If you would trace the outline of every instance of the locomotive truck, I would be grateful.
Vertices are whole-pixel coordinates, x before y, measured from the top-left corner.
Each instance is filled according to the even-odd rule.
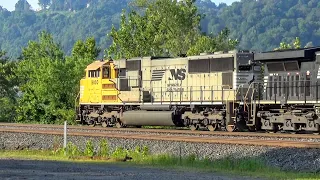
[[[87,66],[85,76],[80,82],[79,105],[77,109],[77,121],[82,124],[93,126],[100,124],[104,127],[119,127],[164,126],[187,127],[192,130],[205,129],[211,131],[219,130],[234,131],[248,130],[253,131],[263,130],[270,131],[289,131],[293,132],[304,131],[319,132],[318,82],[320,68],[320,48],[315,47],[305,49],[256,53],[245,51],[239,51],[219,52],[186,57],[144,57],[127,59],[95,61]]]

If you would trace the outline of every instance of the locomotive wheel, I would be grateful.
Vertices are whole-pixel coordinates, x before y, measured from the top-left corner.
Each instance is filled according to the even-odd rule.
[[[212,132],[217,130],[218,126],[218,124],[213,124],[215,125],[209,125],[207,126],[208,130]]]
[[[198,129],[195,125],[190,125],[191,132],[192,131],[194,131]]]
[[[122,123],[117,122],[116,125],[117,128],[122,128],[123,127]]]
[[[234,125],[227,125],[226,130],[229,132],[234,132],[236,128],[236,126]]]
[[[91,127],[95,127],[96,123],[96,120],[95,122],[94,120],[90,122],[89,126]]]
[[[272,132],[275,133],[277,133],[279,130],[279,126],[275,124],[273,124]]]
[[[248,126],[248,130],[251,132],[255,132],[256,130],[255,126]]]
[[[106,121],[104,121],[101,123],[102,127],[106,128],[108,126]]]
[[[313,134],[318,135],[320,134],[320,125],[318,124],[315,125],[315,126],[317,130],[318,131],[313,132]]]

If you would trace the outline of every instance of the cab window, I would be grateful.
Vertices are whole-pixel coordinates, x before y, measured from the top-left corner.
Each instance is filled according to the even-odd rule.
[[[107,78],[106,79],[110,78],[110,68],[108,67],[103,67],[103,78]]]
[[[96,78],[100,77],[100,70],[99,69],[97,70],[89,70],[88,75],[88,77],[92,78]]]
[[[238,67],[239,71],[250,71],[252,67],[251,65],[239,65],[239,69]]]

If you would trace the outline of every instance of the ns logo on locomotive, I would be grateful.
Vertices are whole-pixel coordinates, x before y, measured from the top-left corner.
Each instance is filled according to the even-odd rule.
[[[86,75],[80,82],[80,92],[78,97],[77,118],[78,123],[94,126],[99,124],[105,127],[118,127],[165,126],[186,127],[192,130],[207,130],[214,131],[218,130],[235,131],[287,131],[294,132],[303,131],[319,133],[319,113],[320,105],[319,101],[320,55],[320,47],[292,50],[263,52],[255,53],[247,51],[236,51],[201,54],[197,56],[171,58],[165,57],[146,57],[127,59],[96,61],[86,67]]]

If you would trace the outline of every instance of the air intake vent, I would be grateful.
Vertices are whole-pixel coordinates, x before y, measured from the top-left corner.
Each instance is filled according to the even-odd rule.
[[[231,73],[222,73],[222,85],[228,85],[232,90],[233,84],[233,72],[229,72]]]

